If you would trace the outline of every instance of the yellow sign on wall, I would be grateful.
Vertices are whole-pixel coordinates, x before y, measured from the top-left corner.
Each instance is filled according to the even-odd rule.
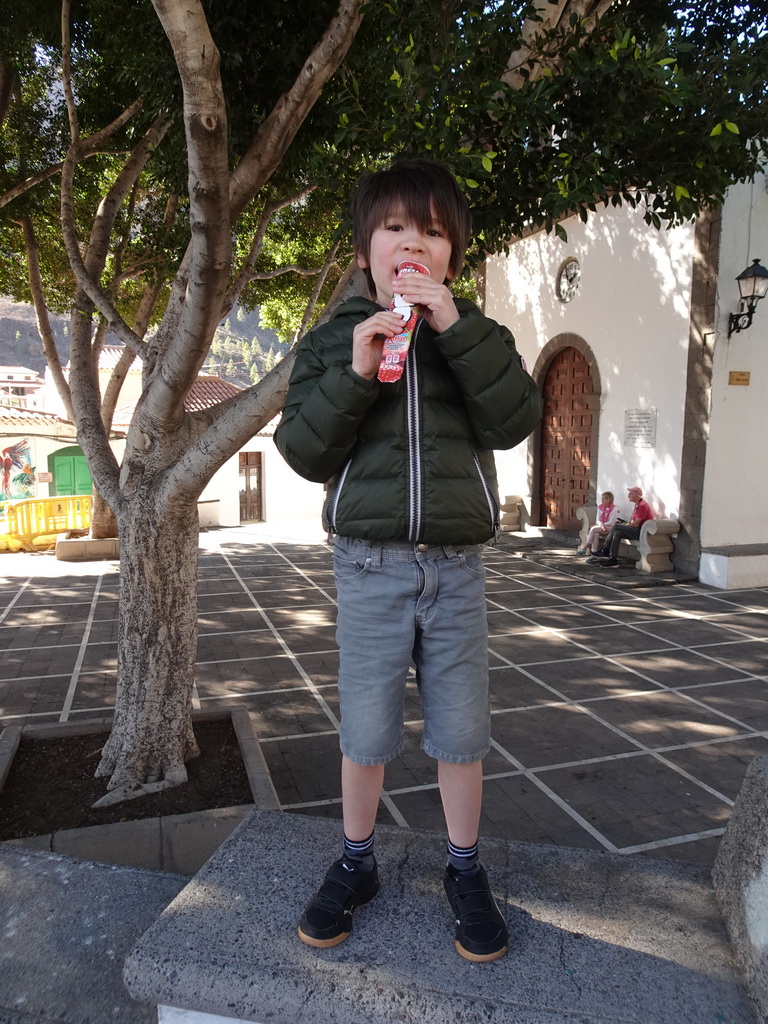
[[[750,382],[750,372],[746,371],[731,371],[729,374],[729,385],[748,386]]]

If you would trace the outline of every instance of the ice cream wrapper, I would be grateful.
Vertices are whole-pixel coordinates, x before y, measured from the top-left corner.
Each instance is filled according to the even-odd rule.
[[[381,382],[394,382],[402,377],[409,348],[420,311],[417,305],[411,306],[396,291],[389,309],[408,319],[400,332],[384,341],[381,360],[377,376]],[[397,272],[398,278],[410,273],[420,273],[429,275],[429,269],[422,264],[410,261],[403,261],[398,265]]]

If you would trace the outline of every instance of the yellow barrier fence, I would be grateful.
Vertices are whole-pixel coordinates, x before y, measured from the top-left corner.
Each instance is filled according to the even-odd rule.
[[[55,547],[57,535],[73,530],[86,530],[90,529],[92,495],[76,495],[37,499],[28,499],[8,504],[5,509],[5,524],[0,529],[0,550],[23,550],[32,551]]]

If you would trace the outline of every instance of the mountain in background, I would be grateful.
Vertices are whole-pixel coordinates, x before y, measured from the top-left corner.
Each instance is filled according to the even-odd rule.
[[[289,344],[281,342],[274,332],[260,326],[258,308],[250,312],[238,307],[217,328],[204,372],[217,375],[244,388],[261,379],[290,348]],[[0,296],[0,366],[25,366],[44,376],[46,365],[34,310],[31,305],[16,303],[8,298]],[[50,315],[51,326],[62,364],[66,365],[69,358],[69,316]],[[106,344],[120,344],[116,336],[109,334]]]

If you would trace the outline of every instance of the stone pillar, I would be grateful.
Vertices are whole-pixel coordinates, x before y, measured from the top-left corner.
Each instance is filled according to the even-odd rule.
[[[701,548],[701,520],[704,478],[709,428],[713,355],[721,225],[721,208],[702,214],[696,223],[691,288],[690,322],[684,420],[680,473],[680,501],[679,518],[682,528],[676,539],[673,560],[676,569],[690,575],[697,575]]]

